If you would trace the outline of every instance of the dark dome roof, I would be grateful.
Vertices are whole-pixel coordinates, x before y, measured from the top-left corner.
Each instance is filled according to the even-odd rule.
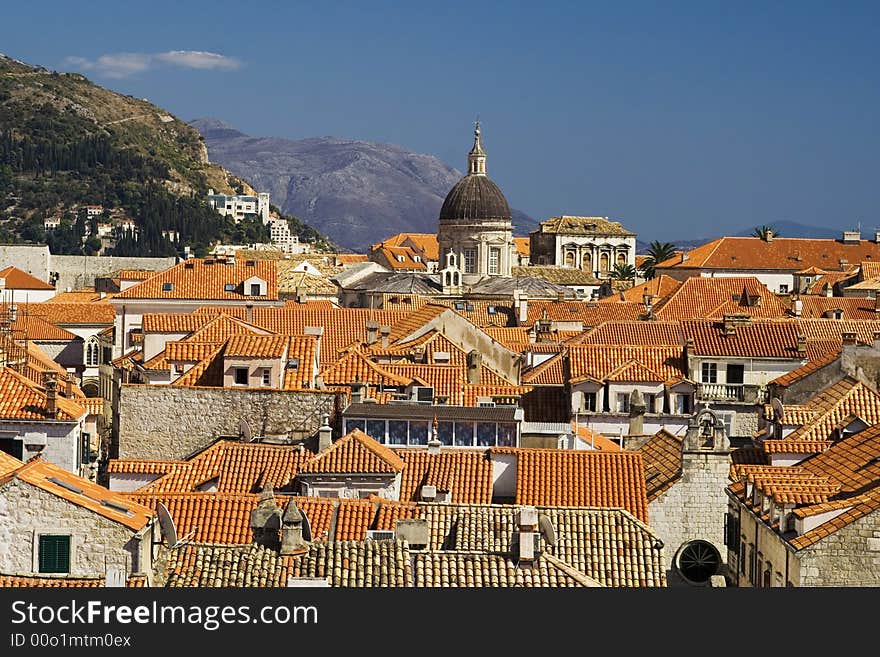
[[[464,221],[511,220],[511,214],[509,206],[499,187],[487,175],[466,175],[451,189],[446,198],[441,209],[439,219],[441,223],[446,222],[455,223]]]

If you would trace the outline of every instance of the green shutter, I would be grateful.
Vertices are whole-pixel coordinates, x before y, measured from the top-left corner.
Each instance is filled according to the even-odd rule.
[[[43,535],[39,537],[39,571],[42,573],[69,573],[70,549],[70,537],[58,535]]]

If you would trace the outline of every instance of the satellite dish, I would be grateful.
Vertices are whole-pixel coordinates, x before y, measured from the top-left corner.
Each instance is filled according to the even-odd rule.
[[[538,518],[538,523],[541,534],[547,544],[555,547],[557,539],[554,526],[550,518],[546,515],[542,513],[539,513]]]
[[[784,418],[784,408],[781,401],[777,397],[773,397],[771,401],[771,405],[773,409],[774,413],[774,421],[782,421]]]
[[[163,503],[157,501],[157,514],[162,534],[168,542],[170,548],[174,548],[178,542],[178,536],[175,524],[167,508]]]
[[[253,439],[253,434],[249,424],[246,419],[242,419],[239,423],[239,435],[244,441],[249,442]]]

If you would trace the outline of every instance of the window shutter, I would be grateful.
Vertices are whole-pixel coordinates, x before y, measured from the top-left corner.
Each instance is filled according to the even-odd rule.
[[[39,571],[45,573],[69,573],[70,549],[70,536],[47,535],[40,536],[39,543]]]

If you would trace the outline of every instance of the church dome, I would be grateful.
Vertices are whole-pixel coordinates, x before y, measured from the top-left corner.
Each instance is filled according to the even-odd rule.
[[[440,224],[475,223],[498,221],[511,222],[511,213],[508,203],[500,189],[486,174],[486,154],[482,146],[481,136],[478,124],[474,134],[474,145],[468,156],[468,173],[448,193],[442,206],[439,218]]]
[[[496,220],[511,221],[511,213],[507,202],[499,187],[485,175],[479,175],[469,174],[461,179],[448,194],[441,209],[439,218],[440,222],[478,222]]]

